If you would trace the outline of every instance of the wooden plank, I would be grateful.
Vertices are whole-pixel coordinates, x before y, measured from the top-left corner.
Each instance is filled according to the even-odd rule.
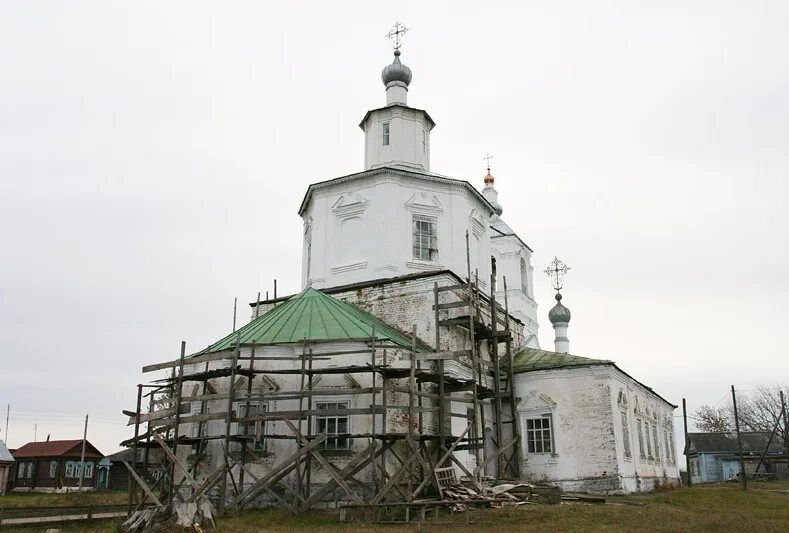
[[[355,475],[365,467],[369,462],[374,461],[392,445],[387,443],[380,447],[373,441],[364,451],[358,455],[344,468],[340,471],[339,475],[345,479]],[[300,513],[305,511],[312,507],[315,503],[322,501],[324,497],[328,495],[337,488],[333,480],[330,480],[310,496],[296,511]]]
[[[159,434],[154,433],[153,438],[160,446],[167,456],[184,475],[184,478],[195,490],[198,486],[196,480],[192,477],[189,471],[177,458],[174,452],[166,444]]]
[[[446,309],[463,307],[467,307],[471,304],[467,301],[463,300],[458,302],[444,303],[438,304],[438,309]],[[434,309],[437,307],[433,304],[432,308]]]
[[[450,285],[438,287],[437,290],[439,292],[451,291],[464,289],[468,289],[469,287],[468,283],[462,283],[460,284]]]
[[[312,449],[311,456],[316,459],[323,468],[346,493],[349,497],[359,503],[363,503],[362,499],[352,491],[345,481],[345,480],[338,476],[336,469],[321,455],[317,449]],[[298,429],[289,420],[285,420],[286,424],[290,427],[292,431],[298,433]],[[305,437],[301,436],[299,439],[305,447],[310,442]]]
[[[297,467],[299,463],[311,450],[320,446],[328,437],[324,434],[315,439],[308,445],[300,449],[285,460],[277,465],[266,475],[261,478],[235,498],[227,505],[226,510],[232,509],[245,503],[245,501],[278,482],[286,476]]]
[[[163,508],[164,506],[159,500],[153,493],[147,485],[139,476],[129,464],[129,463],[122,459],[122,463],[125,465],[129,472],[137,483],[143,490],[146,494],[149,497],[155,502],[158,507]]]
[[[470,350],[456,350],[458,351],[435,352],[421,353],[415,355],[415,360],[418,361],[443,360],[453,360],[459,357],[470,356],[471,354]]]

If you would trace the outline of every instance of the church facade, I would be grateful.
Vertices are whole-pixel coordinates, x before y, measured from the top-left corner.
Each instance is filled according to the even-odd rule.
[[[411,471],[446,454],[456,477],[512,479],[555,484],[567,490],[624,494],[679,483],[673,429],[674,405],[609,361],[570,355],[567,331],[571,316],[558,295],[549,317],[555,331],[554,351],[542,350],[538,338],[538,307],[534,300],[532,250],[504,221],[490,168],[479,189],[465,181],[434,173],[430,166],[430,138],[436,125],[426,111],[409,107],[406,100],[412,77],[397,48],[393,62],[382,71],[387,105],[368,111],[359,125],[364,135],[364,168],[359,172],[314,183],[307,190],[298,211],[303,220],[302,291],[296,295],[251,303],[252,321],[185,360],[183,380],[190,411],[174,424],[182,442],[192,443],[195,478],[201,477],[197,461],[205,461],[205,476],[224,463],[231,472],[236,496],[222,495],[228,505],[250,503],[263,494],[253,490],[256,482],[288,459],[296,456],[295,471],[281,479],[283,497],[295,492],[304,507],[336,492],[322,487],[356,491],[364,501],[380,501],[401,475],[402,492],[415,497],[408,470],[395,459],[376,459],[386,448],[432,457],[430,461],[415,458]],[[311,446],[330,459],[331,465],[299,466],[298,451]],[[336,478],[341,472],[352,472],[353,486],[346,489]]]

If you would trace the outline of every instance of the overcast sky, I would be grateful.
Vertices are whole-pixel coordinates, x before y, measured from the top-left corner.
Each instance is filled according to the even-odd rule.
[[[569,330],[572,353],[609,359],[677,405],[686,396],[690,407],[723,401],[731,384],[747,391],[760,383],[789,382],[789,213],[789,39],[787,2],[660,1],[494,2],[48,2],[0,1],[0,438],[5,439],[5,406],[11,404],[10,447],[38,438],[81,438],[83,415],[90,413],[89,439],[108,455],[130,434],[120,409],[133,409],[142,365],[176,358],[183,338],[192,352],[230,332],[234,296],[247,303],[278,280],[280,295],[300,290],[301,221],[296,212],[308,184],[363,170],[363,135],[357,126],[366,111],[386,103],[379,71],[391,61],[391,47],[384,35],[397,18],[410,27],[401,58],[414,72],[408,103],[427,110],[438,124],[431,137],[432,170],[482,186],[485,152],[489,151],[506,222],[532,247],[542,347],[552,349],[553,334],[546,314],[554,302],[548,278],[539,273],[556,254],[570,264],[563,299],[574,315]]]

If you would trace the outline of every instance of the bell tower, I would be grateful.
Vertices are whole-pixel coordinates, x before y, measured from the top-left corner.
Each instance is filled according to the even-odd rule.
[[[383,69],[381,78],[386,90],[386,106],[369,111],[359,125],[365,134],[365,170],[386,166],[425,170],[429,172],[430,134],[435,124],[426,111],[412,108],[407,105],[407,96],[412,77],[412,70],[400,61],[402,42],[401,38],[406,32],[408,28],[397,22],[387,36],[392,39],[394,50],[394,61]]]

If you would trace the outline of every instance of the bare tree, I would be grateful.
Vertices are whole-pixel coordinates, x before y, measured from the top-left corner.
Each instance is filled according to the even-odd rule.
[[[781,442],[784,446],[789,447],[789,434],[785,423],[786,418],[782,416],[782,409],[780,395],[782,389],[786,398],[789,387],[776,384],[771,386],[760,385],[752,392],[748,394],[737,395],[738,415],[741,431],[750,431],[771,432],[777,423],[778,425],[775,438],[777,442]],[[729,413],[733,418],[733,409],[729,406]]]
[[[703,403],[695,412],[694,415],[697,429],[704,432],[727,432],[731,430],[732,422],[728,408],[724,407],[712,407]]]

